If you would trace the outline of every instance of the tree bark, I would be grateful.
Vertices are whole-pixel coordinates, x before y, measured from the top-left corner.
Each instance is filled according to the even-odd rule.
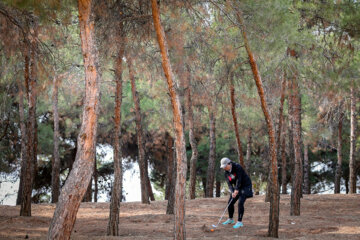
[[[36,118],[37,84],[37,56],[36,51],[37,47],[37,43],[35,39],[38,33],[37,24],[35,20],[32,27],[34,31],[34,36],[31,40],[30,63],[28,99],[28,111],[27,134],[27,152],[24,176],[22,199],[20,211],[20,216],[31,216],[31,200],[33,184],[35,169],[35,165],[37,157],[37,143],[36,139],[37,135],[36,133],[37,129]]]
[[[294,157],[293,131],[294,127],[293,126],[293,105],[292,100],[291,91],[289,91],[288,100],[288,152],[290,168],[291,178],[291,182],[293,182],[294,176],[293,177],[294,167],[294,163],[295,155]],[[289,80],[288,85],[289,83],[289,90],[291,87],[291,83]]]
[[[25,173],[25,169],[27,165],[27,137],[27,133],[24,110],[24,85],[20,81],[19,86],[19,115],[20,119],[21,139],[21,166],[20,177],[19,188],[17,198],[16,205],[21,205],[23,193],[23,188]],[[25,84],[26,86],[29,81],[29,49],[25,42],[24,51],[24,58],[25,62],[24,67],[24,72]],[[26,91],[25,93],[27,97],[28,96],[28,92]],[[25,90],[27,90],[26,87]]]
[[[216,181],[216,197],[220,197],[221,191],[221,182],[220,181]]]
[[[84,196],[82,202],[91,202],[92,200],[92,178],[91,178],[86,191]]]
[[[356,181],[355,162],[356,142],[356,100],[354,87],[351,88],[350,99],[350,145],[349,166],[349,193],[352,194],[356,194]]]
[[[282,170],[282,194],[287,194],[287,169],[286,152],[286,147],[285,131],[285,126],[283,126],[284,132],[283,136],[281,140],[281,152]]]
[[[177,173],[175,173],[173,172],[174,168],[174,154],[173,150],[174,144],[173,139],[167,131],[165,134],[165,138],[167,149],[167,178],[166,185],[165,200],[169,200],[170,191],[171,192],[175,192],[171,190],[173,189],[171,188],[175,188],[175,186],[172,181],[173,179],[173,177],[171,177]]]
[[[244,169],[245,171],[246,169],[244,162],[244,159],[241,142],[240,139],[239,130],[237,120],[236,110],[235,93],[234,81],[233,76],[233,72],[231,72],[229,78],[230,76],[230,93],[231,105],[231,109],[233,121],[235,132],[236,139],[237,143],[238,151],[239,162]]]
[[[309,194],[311,193],[310,188],[310,181],[309,177],[310,173],[310,169],[308,153],[308,145],[306,142],[304,145],[304,192],[305,194]]]
[[[131,83],[131,87],[132,93],[135,109],[135,113],[137,137],[138,151],[138,158],[140,173],[141,196],[141,202],[145,204],[150,204],[148,187],[147,178],[148,178],[147,169],[145,161],[145,154],[143,136],[143,132],[141,122],[142,122],[141,117],[140,101],[138,96],[138,92],[136,90],[135,75],[132,63],[132,58],[130,54],[127,54],[127,60],[129,72],[129,76]]]
[[[171,99],[173,114],[173,118],[175,133],[177,168],[176,188],[175,195],[175,218],[174,239],[186,239],[185,224],[185,188],[186,184],[187,162],[185,139],[181,106],[178,94],[175,88],[179,85],[175,81],[168,54],[168,48],[163,27],[161,26],[159,10],[157,4],[157,0],[151,0],[153,19],[162,58],[162,65],[167,80],[168,88]]]
[[[56,75],[56,71],[54,71],[53,82],[53,108],[54,130],[53,141],[54,146],[53,153],[52,172],[51,177],[52,195],[52,199],[51,202],[53,203],[57,203],[60,191],[60,167],[59,146],[59,123],[58,102],[58,78]]]
[[[280,102],[279,111],[278,116],[279,120],[276,133],[276,137],[277,155],[278,163],[280,163],[280,154],[281,138],[281,134],[283,122],[283,109],[285,97],[286,82],[286,78],[285,73],[281,83]],[[270,202],[271,194],[270,186],[272,185],[271,178],[271,174],[270,163],[269,165],[269,169],[268,174],[269,172],[268,180],[267,189],[266,193],[265,202]]]
[[[145,156],[145,166],[146,172],[145,170],[146,175],[145,177],[146,181],[148,194],[151,201],[155,201],[155,198],[154,193],[153,193],[151,184],[150,179],[148,172],[148,166],[149,162],[147,156],[146,158],[146,153]]]
[[[343,117],[344,113],[341,109],[342,107],[342,103],[340,103],[340,115],[338,125],[338,129],[337,148],[337,163],[335,175],[335,186],[334,193],[336,194],[340,193],[340,182],[342,174],[342,131]]]
[[[51,222],[47,238],[52,240],[57,239],[69,239],[75,223],[76,215],[82,199],[90,182],[93,171],[93,164],[95,153],[95,148],[97,128],[97,124],[99,101],[99,91],[98,54],[96,46],[95,31],[95,18],[93,10],[92,1],[88,0],[79,0],[78,2],[80,33],[82,50],[85,72],[85,92],[83,113],[81,126],[77,141],[78,144],[76,158],[73,168],[61,192],[58,203]]]
[[[301,152],[301,99],[298,85],[297,81],[296,76],[292,80],[291,86],[292,96],[292,104],[293,104],[292,108],[293,134],[293,143],[294,149],[295,163],[293,175],[293,180],[291,196],[291,204],[290,215],[300,216],[300,204],[302,185],[303,174],[302,176],[303,166]]]
[[[95,153],[94,168],[93,178],[94,180],[94,202],[97,202],[98,196],[98,179],[97,164],[97,160],[96,155]]]
[[[269,223],[268,234],[269,237],[278,237],[279,219],[279,199],[278,176],[276,146],[275,136],[273,124],[268,108],[263,87],[262,82],[258,68],[249,44],[247,38],[245,26],[244,26],[240,10],[238,8],[236,14],[242,32],[244,43],[248,56],[249,60],[260,99],[262,109],[267,126],[269,138],[270,146],[271,163],[272,175],[271,174],[273,184],[272,185],[272,191],[270,203]]]
[[[112,190],[108,225],[107,228],[107,235],[118,236],[119,234],[119,222],[120,204],[122,196],[122,189],[123,177],[122,162],[121,143],[120,139],[121,135],[121,109],[123,93],[123,82],[122,77],[123,71],[123,67],[122,65],[126,42],[123,36],[123,26],[124,25],[120,24],[118,33],[121,37],[121,41],[119,44],[119,48],[117,56],[115,63],[115,79],[116,85],[115,98],[114,121],[113,149],[114,159],[114,181]]]
[[[167,207],[166,214],[170,215],[175,214],[175,195],[176,185],[175,187],[177,175],[176,173],[177,171],[177,164],[174,160],[176,156],[175,157],[175,152],[171,150],[170,152],[169,150],[169,154],[172,154],[171,159],[171,161],[169,161],[168,172],[168,178],[170,178],[170,182],[171,184],[169,187],[168,198],[168,202]],[[169,140],[168,143],[169,144],[168,146],[174,147],[174,143],[171,139],[171,143]],[[169,173],[169,168],[171,168],[170,173],[171,171],[171,176]]]
[[[195,133],[193,115],[192,105],[191,92],[191,84],[190,73],[189,75],[185,80],[185,90],[187,113],[188,120],[189,134],[189,141],[191,146],[192,152],[191,158],[190,161],[190,178],[189,195],[190,199],[195,199],[196,195],[196,171],[198,155],[197,143],[195,137]],[[190,72],[190,70],[187,71]]]
[[[279,115],[278,113],[279,119],[277,131],[277,135],[276,139],[277,145],[278,161],[280,160],[280,152],[281,142],[282,136],[281,135],[283,123],[283,118],[284,120],[283,113],[283,109],[285,98],[286,81],[286,77],[284,73],[284,76],[282,80],[281,89],[281,93],[279,111]]]
[[[211,198],[213,197],[214,188],[215,170],[216,150],[216,124],[215,109],[215,105],[214,103],[210,103],[208,108],[209,114],[209,126],[210,124],[209,132],[210,138],[209,136],[210,141],[209,152],[209,156],[207,173],[206,192],[206,197]]]
[[[246,157],[246,161],[245,164],[248,168],[249,169],[251,165],[250,159],[251,155],[252,138],[252,129],[251,126],[248,130],[247,145]]]

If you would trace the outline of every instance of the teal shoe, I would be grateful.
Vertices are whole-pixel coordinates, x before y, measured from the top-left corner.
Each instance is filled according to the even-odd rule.
[[[242,222],[238,222],[232,227],[235,229],[242,227],[243,227],[243,223]]]
[[[222,223],[223,225],[232,224],[234,223],[234,220],[233,219],[229,219]]]

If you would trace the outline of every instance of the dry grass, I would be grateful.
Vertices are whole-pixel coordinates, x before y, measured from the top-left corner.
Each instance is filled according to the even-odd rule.
[[[360,239],[360,195],[305,195],[301,202],[301,217],[289,216],[290,208],[290,196],[281,196],[280,209],[280,218],[279,239]],[[245,215],[243,220],[245,227],[236,230],[228,226],[220,226],[213,232],[209,231],[212,224],[216,224],[221,214],[226,206],[227,198],[187,200],[186,205],[186,227],[187,239],[266,239],[268,223],[269,203],[264,203],[264,196],[257,196],[247,200],[245,204]],[[173,239],[173,217],[166,215],[166,201],[158,201],[145,206],[139,203],[121,203],[120,224],[120,239]],[[55,208],[55,204],[33,204],[32,209],[33,217],[18,217],[20,207],[0,206],[0,239],[23,239],[27,237],[31,239],[45,239],[50,221]],[[76,222],[71,239],[115,239],[115,237],[106,237],[106,231],[109,208],[109,203],[83,203],[78,213]]]

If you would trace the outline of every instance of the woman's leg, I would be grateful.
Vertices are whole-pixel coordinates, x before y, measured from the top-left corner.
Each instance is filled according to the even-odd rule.
[[[234,214],[234,205],[238,199],[239,197],[239,195],[238,195],[233,199],[231,195],[230,196],[230,200],[229,198],[228,204],[230,203],[229,207],[228,208],[229,218],[232,219]],[[230,202],[231,200],[231,204]]]
[[[244,212],[244,205],[246,198],[244,194],[240,194],[242,195],[237,195],[239,196],[238,211],[238,221],[241,222],[242,222],[242,220]]]

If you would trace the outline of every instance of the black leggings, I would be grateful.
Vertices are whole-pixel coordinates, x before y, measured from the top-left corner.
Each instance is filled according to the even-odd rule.
[[[231,195],[230,196],[230,200],[229,198],[228,204],[230,203],[229,207],[228,208],[229,218],[233,218],[234,212],[234,206],[237,200],[239,200],[238,205],[238,221],[242,222],[242,218],[244,213],[244,205],[246,198],[246,196],[239,191],[239,194],[233,199]],[[231,203],[229,202],[232,201]]]

